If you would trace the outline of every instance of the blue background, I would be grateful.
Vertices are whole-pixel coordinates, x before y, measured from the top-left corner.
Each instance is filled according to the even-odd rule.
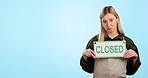
[[[0,3],[0,78],[92,78],[92,74],[87,73],[82,70],[79,64],[80,57],[81,57],[86,45],[90,38],[99,33],[100,29],[100,24],[99,15],[103,7],[108,5],[112,5],[116,10],[120,17],[122,27],[126,35],[130,37],[134,41],[138,48],[141,59],[142,64],[138,71],[135,75],[126,77],[129,78],[144,78],[148,77],[147,71],[148,67],[147,56],[148,55],[147,48],[148,39],[147,32],[148,34],[147,25],[148,12],[147,10],[148,4],[147,6],[148,0],[1,0]]]

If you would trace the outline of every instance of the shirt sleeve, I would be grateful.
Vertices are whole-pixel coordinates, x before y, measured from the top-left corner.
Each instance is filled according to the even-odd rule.
[[[83,70],[89,73],[93,73],[94,67],[94,58],[89,57],[88,59],[87,57],[87,62],[82,58],[84,57],[81,57],[80,64]]]
[[[127,49],[131,49],[135,51],[138,55],[138,58],[135,64],[133,64],[133,58],[130,58],[128,59],[126,68],[127,70],[126,74],[129,75],[134,75],[139,68],[141,64],[139,55],[137,46],[136,46],[132,40],[130,39],[128,40],[127,41]]]

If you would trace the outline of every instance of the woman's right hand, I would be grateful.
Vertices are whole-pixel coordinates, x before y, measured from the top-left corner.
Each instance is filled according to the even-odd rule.
[[[88,57],[93,57],[94,59],[96,55],[94,51],[90,49],[86,49],[83,53],[83,57],[85,60],[86,62],[87,60]]]

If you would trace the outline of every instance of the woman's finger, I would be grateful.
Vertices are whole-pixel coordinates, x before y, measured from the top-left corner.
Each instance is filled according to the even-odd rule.
[[[90,50],[89,53],[94,59],[95,57],[95,56]]]

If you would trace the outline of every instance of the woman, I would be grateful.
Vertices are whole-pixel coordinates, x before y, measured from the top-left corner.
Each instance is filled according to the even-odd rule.
[[[88,43],[86,47],[86,49],[83,53],[80,61],[80,65],[81,65],[83,70],[89,73],[93,73],[93,78],[125,78],[127,74],[128,75],[132,75],[137,71],[141,64],[139,57],[138,50],[136,46],[132,40],[126,36],[125,35],[121,27],[120,23],[120,19],[114,8],[111,6],[108,6],[104,7],[100,15],[101,29],[100,33],[92,38]],[[95,58],[95,54],[96,55],[93,49],[93,42],[96,41],[121,41],[124,40],[126,41],[126,47],[127,49],[124,54],[124,58]]]

